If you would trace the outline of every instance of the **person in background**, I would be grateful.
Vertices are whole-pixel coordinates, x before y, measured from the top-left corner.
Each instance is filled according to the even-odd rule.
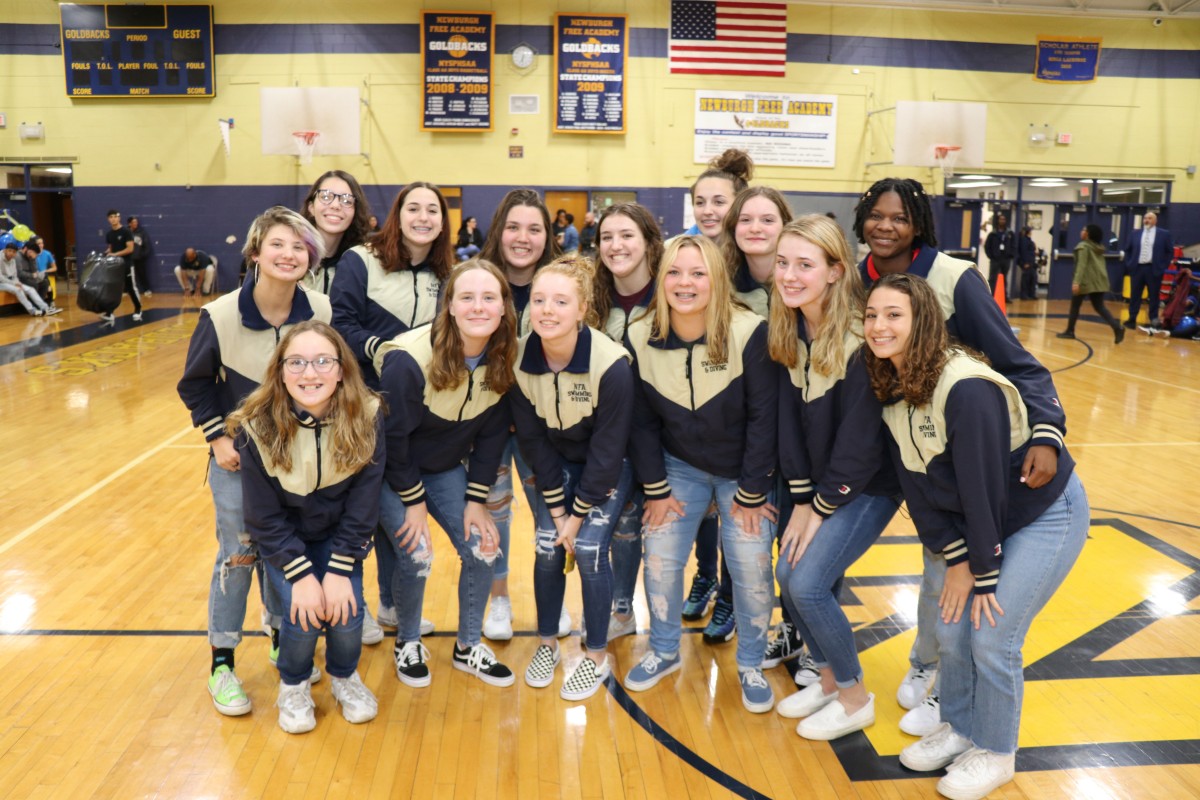
[[[567,225],[567,211],[561,208],[556,210],[551,229],[553,238],[561,248],[562,242],[562,235]]]
[[[465,219],[457,233],[456,248],[456,254],[460,262],[479,254],[483,246],[484,240],[482,232],[478,230],[476,217],[472,216]]]
[[[1114,330],[1115,344],[1120,344],[1125,336],[1125,330],[1107,309],[1103,299],[1109,288],[1109,281],[1104,255],[1103,231],[1098,224],[1088,224],[1081,232],[1081,239],[1074,251],[1075,268],[1072,280],[1072,297],[1066,330],[1055,335],[1061,339],[1075,339],[1075,327],[1084,298],[1088,299],[1101,318]]]
[[[565,255],[576,255],[579,249],[580,239],[578,231],[574,225],[574,216],[568,213],[566,216],[566,227],[563,229],[561,241],[562,250]]]
[[[10,234],[3,234],[1,239],[3,248],[0,252],[0,290],[15,296],[30,316],[46,316],[61,313],[61,309],[53,309],[41,299],[34,287],[28,285],[21,280],[22,262],[26,262],[26,257],[19,252],[17,243]]]
[[[53,274],[57,274],[57,266],[55,257],[46,246],[43,237],[37,236],[34,240],[38,248],[38,252],[36,266],[39,274],[43,277]]]
[[[1019,299],[1036,300],[1037,296],[1038,271],[1037,266],[1037,247],[1031,236],[1032,229],[1029,225],[1022,227],[1018,245],[1017,263],[1020,271]]]
[[[579,230],[580,240],[580,254],[586,257],[594,259],[596,255],[597,220],[594,212],[589,210],[585,215],[583,227]]]
[[[146,262],[153,254],[153,245],[149,232],[142,226],[138,217],[131,216],[127,218],[127,226],[134,240],[134,250],[131,256],[137,288],[142,295],[147,297],[152,296],[146,270]]]
[[[35,241],[31,239],[25,243],[20,252],[24,257],[24,269],[21,274],[24,282],[33,286],[43,300],[50,306],[54,306],[54,297],[50,282],[45,273],[38,268],[38,261],[40,253],[38,246]]]
[[[202,293],[206,296],[210,294],[214,285],[216,265],[213,258],[203,251],[189,246],[183,253],[178,264],[174,269],[175,275],[182,289],[185,297],[190,297]]]
[[[984,249],[989,261],[989,276],[988,280],[991,291],[995,293],[999,276],[1003,275],[1006,283],[1005,288],[1006,299],[1011,299],[1010,271],[1017,253],[1017,243],[1013,231],[1008,228],[1008,218],[1003,212],[996,216],[996,227],[987,236]]]
[[[1151,326],[1157,325],[1159,317],[1158,312],[1162,279],[1173,258],[1174,248],[1171,232],[1157,226],[1157,213],[1150,211],[1144,215],[1142,228],[1131,234],[1124,247],[1126,267],[1130,280],[1129,317],[1123,326],[1128,329],[1136,329],[1144,290],[1148,294],[1148,315]]]
[[[111,208],[106,215],[111,229],[106,233],[106,254],[123,258],[126,269],[125,282],[125,290],[133,302],[135,311],[133,318],[134,323],[142,321],[142,304],[134,275],[131,257],[135,247],[133,237],[128,228],[122,226],[120,211]],[[114,315],[109,312],[98,315],[105,321],[111,323],[115,321]]]

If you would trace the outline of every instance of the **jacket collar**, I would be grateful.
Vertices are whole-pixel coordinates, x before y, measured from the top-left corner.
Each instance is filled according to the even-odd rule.
[[[540,338],[535,332],[529,332],[524,354],[519,369],[529,374],[548,374],[553,372],[547,364]],[[590,372],[591,329],[586,325],[580,330],[574,353],[570,361],[562,371],[578,374],[584,374]]]
[[[677,336],[673,329],[669,329],[666,337],[660,341],[653,338],[649,339],[648,345],[662,350],[685,349],[700,344],[706,344],[707,338],[706,333],[697,340],[691,341],[686,341]]]
[[[275,328],[264,319],[253,298],[253,290],[255,285],[252,271],[250,271],[239,292],[238,303],[239,313],[243,327],[253,330],[267,330]],[[287,319],[284,324],[290,325],[309,319],[313,316],[313,311],[305,292],[297,284],[294,291],[291,308]]]
[[[937,249],[919,239],[914,240],[912,261],[905,273],[927,278],[930,270],[939,253]],[[869,254],[859,265],[860,272],[867,287],[871,287],[881,276],[874,267],[872,258]]]

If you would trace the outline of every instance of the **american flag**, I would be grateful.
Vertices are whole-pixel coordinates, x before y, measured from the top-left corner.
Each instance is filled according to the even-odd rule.
[[[732,0],[673,0],[671,4],[671,23],[669,49],[669,68],[671,73],[784,77],[786,68],[786,31],[787,11],[786,2],[739,2]]]

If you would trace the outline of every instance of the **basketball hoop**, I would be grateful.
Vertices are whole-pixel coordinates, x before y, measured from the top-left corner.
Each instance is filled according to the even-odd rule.
[[[934,145],[934,151],[935,159],[942,172],[944,180],[952,178],[954,174],[954,170],[961,147],[954,145]]]
[[[296,148],[298,159],[300,164],[309,164],[311,163],[316,144],[320,136],[320,131],[297,131],[292,134]]]

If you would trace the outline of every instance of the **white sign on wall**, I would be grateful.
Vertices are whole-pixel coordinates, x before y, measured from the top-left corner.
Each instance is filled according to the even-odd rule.
[[[695,106],[694,161],[705,163],[728,148],[733,147],[747,151],[756,165],[834,167],[836,152],[837,96],[824,95],[696,90]]]

